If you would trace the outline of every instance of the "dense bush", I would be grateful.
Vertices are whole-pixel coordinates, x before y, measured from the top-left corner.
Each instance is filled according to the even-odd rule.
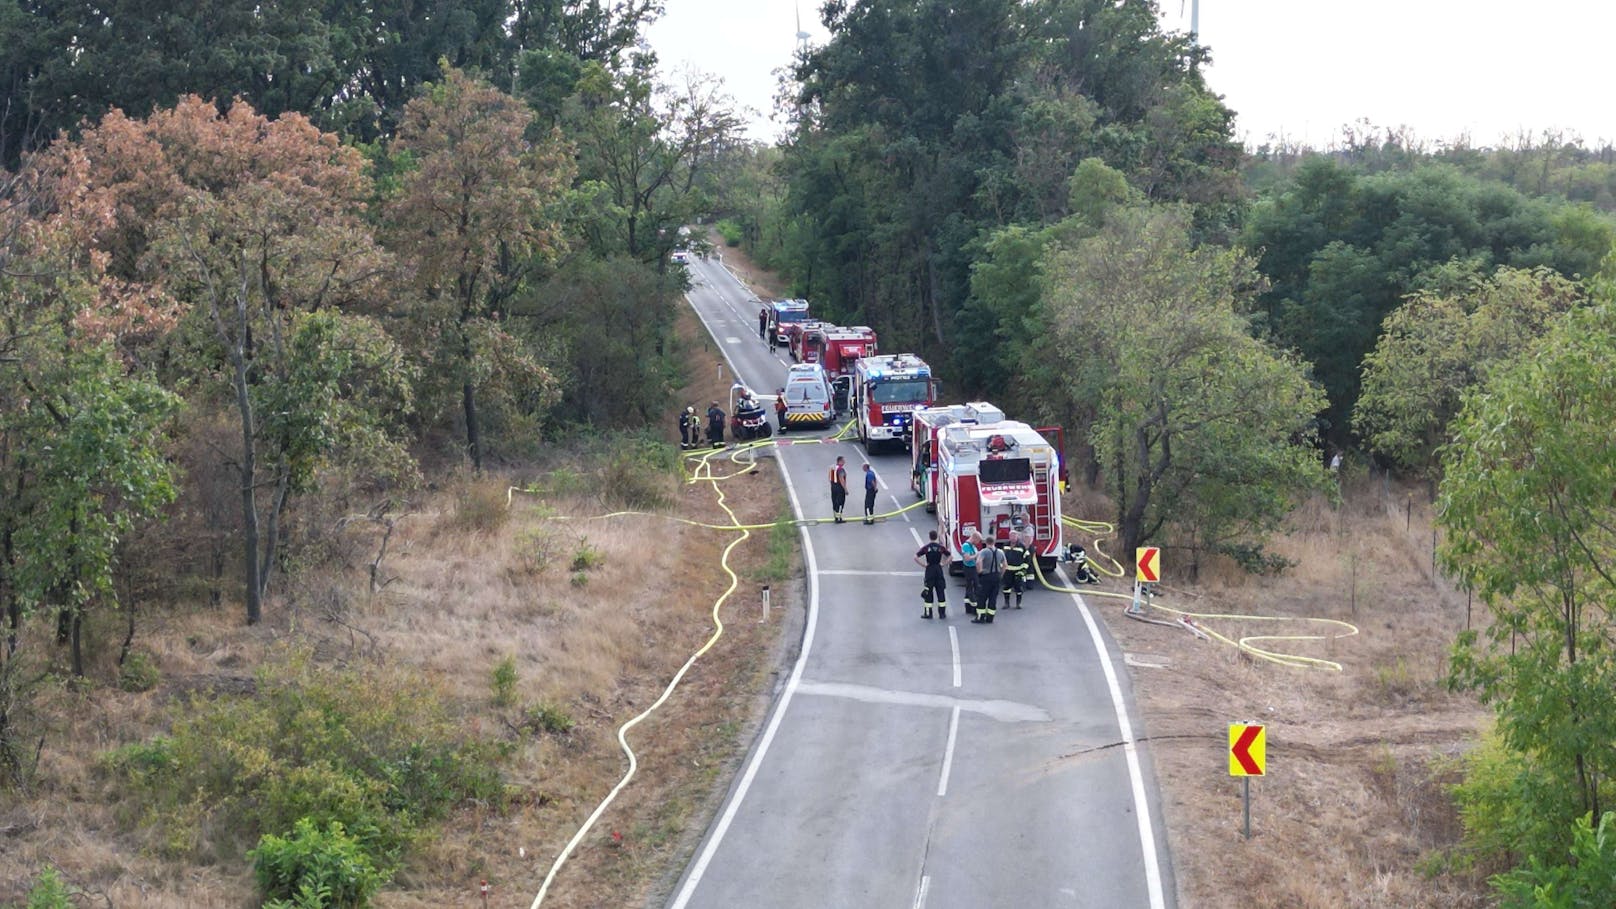
[[[615,438],[602,475],[600,486],[608,503],[630,509],[646,510],[664,507],[672,502],[676,488],[679,466],[678,449],[648,433],[624,433]]]
[[[171,736],[120,748],[104,757],[103,766],[127,783],[135,820],[157,831],[163,852],[183,855],[211,845],[218,855],[228,855],[259,834],[286,831],[305,818],[322,829],[339,822],[383,870],[394,867],[426,822],[440,818],[456,804],[469,798],[496,799],[502,790],[491,746],[472,740],[452,721],[438,692],[403,672],[326,670],[299,654],[259,671],[256,695],[238,698],[192,699],[176,707]]]
[[[726,218],[716,222],[715,229],[723,238],[728,247],[738,247],[744,239],[744,231],[740,224],[733,219]]]
[[[1526,866],[1492,879],[1502,898],[1501,905],[1510,909],[1582,909],[1586,907],[1607,906],[1616,893],[1616,814],[1605,812],[1595,830],[1590,813],[1575,821],[1569,862],[1545,862],[1533,856]]]
[[[387,879],[387,874],[379,870],[358,840],[347,834],[340,822],[333,822],[322,829],[305,817],[297,822],[292,833],[285,837],[266,833],[251,854],[255,875],[267,909],[363,909]]]

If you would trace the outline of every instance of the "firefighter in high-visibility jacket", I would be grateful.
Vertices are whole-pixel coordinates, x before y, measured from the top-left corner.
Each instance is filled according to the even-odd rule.
[[[1014,534],[1008,543],[1002,547],[1005,564],[1002,583],[1005,610],[1011,608],[1011,596],[1013,591],[1015,600],[1014,609],[1021,609],[1023,593],[1027,586],[1032,569],[1032,553],[1022,540],[1021,534]]]

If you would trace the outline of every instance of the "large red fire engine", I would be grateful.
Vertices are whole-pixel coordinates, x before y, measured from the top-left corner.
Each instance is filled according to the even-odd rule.
[[[865,326],[843,327],[824,322],[805,322],[800,331],[792,334],[791,355],[797,362],[820,363],[832,380],[852,374],[855,364],[860,358],[877,355],[877,339],[874,330]]]
[[[906,446],[910,440],[909,424],[914,411],[934,405],[939,389],[928,364],[911,353],[860,358],[855,365],[851,388],[852,405],[858,425],[859,439],[872,454],[879,443],[890,441]]]
[[[979,529],[990,543],[1008,542],[1012,534],[1019,534],[1046,570],[1053,570],[1059,556],[1062,542],[1060,503],[1062,459],[1058,449],[1059,430],[1051,430],[1057,441],[1052,444],[1041,431],[1015,420],[989,423],[955,422],[940,428],[933,446],[937,456],[936,499],[939,533],[956,566],[961,560],[961,547],[971,529]]]
[[[963,404],[943,405],[915,410],[911,424],[911,488],[926,504],[926,511],[936,511],[938,466],[937,438],[944,427],[961,423],[996,423],[1006,419],[1003,411],[985,401]]]

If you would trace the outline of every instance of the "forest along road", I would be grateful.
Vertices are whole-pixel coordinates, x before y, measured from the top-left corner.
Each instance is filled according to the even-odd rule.
[[[982,909],[986,907],[1166,907],[1175,899],[1154,778],[1144,747],[1116,747],[1140,730],[1120,652],[1074,596],[1038,589],[1027,596],[1024,610],[1001,611],[994,625],[970,624],[957,578],[949,589],[947,621],[921,619],[921,573],[911,558],[936,521],[921,507],[870,526],[861,525],[862,462],[869,459],[882,482],[877,514],[915,502],[902,453],[867,458],[856,442],[782,445],[778,454],[799,517],[829,518],[828,471],[838,453],[848,460],[847,524],[813,524],[805,536],[809,608],[799,660],[729,794],[667,904],[671,909],[753,907]],[[691,303],[745,383],[764,395],[783,384],[789,354],[770,352],[757,335],[758,302],[717,260],[691,261]],[[791,432],[787,441],[831,434]]]

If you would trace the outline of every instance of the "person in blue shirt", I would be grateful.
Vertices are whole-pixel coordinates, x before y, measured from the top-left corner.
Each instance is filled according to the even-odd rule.
[[[966,614],[975,618],[977,610],[975,596],[978,587],[977,570],[977,552],[982,539],[974,527],[968,527],[961,547],[962,567],[965,584],[965,593],[964,597]]]
[[[863,466],[865,472],[864,479],[865,496],[864,505],[864,525],[874,524],[874,510],[877,491],[879,487],[878,480],[870,464],[866,462]]]

